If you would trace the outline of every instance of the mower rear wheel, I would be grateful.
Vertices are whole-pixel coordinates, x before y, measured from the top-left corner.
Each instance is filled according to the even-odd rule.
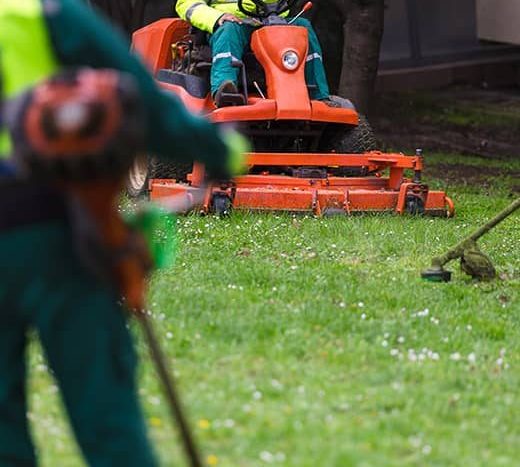
[[[339,153],[348,153],[357,154],[375,150],[377,145],[373,131],[366,117],[360,114],[358,126],[353,127],[349,127],[345,129],[338,135],[333,143],[333,148]]]
[[[225,217],[231,214],[232,207],[232,202],[230,198],[227,194],[219,193],[215,193],[212,198],[211,203],[212,211],[220,217]]]
[[[192,170],[192,164],[174,163],[166,162],[155,157],[143,155],[136,158],[128,173],[126,184],[126,190],[129,197],[133,198],[146,197],[149,193],[149,181],[153,179],[174,179],[179,182],[187,182],[187,176]]]
[[[359,154],[376,150],[377,144],[373,131],[366,117],[360,114],[358,126],[352,127],[348,127],[342,130],[335,137],[329,149],[337,153],[354,154]],[[339,168],[334,172],[340,176],[365,176],[368,172],[362,168]]]

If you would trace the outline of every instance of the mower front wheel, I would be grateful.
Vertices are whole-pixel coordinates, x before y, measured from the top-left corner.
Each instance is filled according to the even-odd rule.
[[[187,181],[187,175],[192,171],[192,164],[169,163],[152,156],[143,155],[136,157],[128,173],[126,183],[126,189],[128,196],[132,198],[147,197],[149,194],[149,182],[153,179],[174,179],[179,182],[183,182]]]
[[[230,215],[232,210],[232,203],[231,199],[227,194],[223,193],[215,193],[212,198],[211,203],[211,207],[213,212],[220,217],[225,217]]]
[[[425,205],[424,201],[421,197],[416,195],[411,194],[407,196],[405,201],[406,211],[409,215],[416,216],[420,216],[424,215],[425,211]]]

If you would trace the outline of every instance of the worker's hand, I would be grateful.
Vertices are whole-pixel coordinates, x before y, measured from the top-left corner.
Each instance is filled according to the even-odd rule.
[[[248,168],[247,165],[246,154],[251,151],[251,147],[249,141],[237,131],[230,129],[226,129],[224,132],[224,141],[228,148],[228,157],[226,167],[228,174],[232,177],[246,173]]]
[[[218,26],[222,26],[225,22],[234,22],[240,24],[242,24],[242,20],[234,15],[230,13],[224,13],[218,20]]]
[[[220,129],[220,138],[227,148],[227,156],[225,162],[221,165],[213,165],[206,168],[206,174],[209,180],[214,182],[219,181],[228,181],[234,177],[246,173],[248,169],[247,162],[247,153],[251,152],[251,147],[249,141],[242,135],[232,128],[228,127]]]

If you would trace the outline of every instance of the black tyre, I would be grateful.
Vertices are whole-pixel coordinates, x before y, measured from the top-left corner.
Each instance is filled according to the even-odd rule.
[[[373,131],[368,121],[363,115],[359,115],[359,123],[357,126],[345,129],[338,135],[333,143],[333,148],[339,153],[350,153],[357,154],[375,150],[377,145]]]
[[[359,115],[359,122],[357,126],[353,127],[346,127],[335,134],[328,149],[337,153],[358,154],[376,150],[377,144],[373,131],[367,119],[363,115]],[[367,175],[367,171],[361,168],[342,168],[337,170],[335,174],[342,176],[360,176]]]
[[[180,182],[187,182],[187,176],[192,170],[192,163],[171,163],[162,161],[155,157],[151,157],[144,155],[136,158],[128,173],[126,184],[126,190],[128,195],[133,198],[136,198],[148,195],[149,187],[149,181],[153,179],[174,179]]]
[[[213,195],[211,203],[212,207],[212,211],[216,214],[221,217],[225,217],[231,214],[232,206],[232,202],[228,195],[221,193],[217,193]]]
[[[425,211],[425,204],[422,198],[418,196],[414,195],[407,195],[405,203],[407,213],[413,216],[419,216],[424,215]]]

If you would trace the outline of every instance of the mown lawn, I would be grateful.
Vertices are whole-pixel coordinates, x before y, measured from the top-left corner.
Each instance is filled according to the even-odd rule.
[[[455,279],[449,284],[424,283],[418,275],[431,259],[511,202],[515,177],[487,176],[488,160],[438,154],[429,156],[431,185],[444,188],[443,173],[449,181],[447,188],[457,204],[457,216],[451,220],[380,215],[322,219],[276,215],[236,214],[226,219],[193,216],[178,219],[181,245],[176,267],[153,277],[149,302],[161,340],[180,380],[183,397],[208,464],[223,466],[259,466],[267,464],[294,466],[380,466],[405,465],[516,466],[520,457],[520,215],[510,219],[482,240],[481,247],[492,257],[502,278],[490,283],[474,283],[451,264]],[[56,392],[36,351],[32,351],[32,416],[44,466],[82,466],[61,411]],[[154,443],[165,466],[182,465],[180,448],[143,342],[139,336],[141,394]],[[459,169],[462,162],[479,170],[485,182],[469,185],[462,180],[448,177],[451,164]],[[508,174],[520,171],[519,161],[492,162]]]

